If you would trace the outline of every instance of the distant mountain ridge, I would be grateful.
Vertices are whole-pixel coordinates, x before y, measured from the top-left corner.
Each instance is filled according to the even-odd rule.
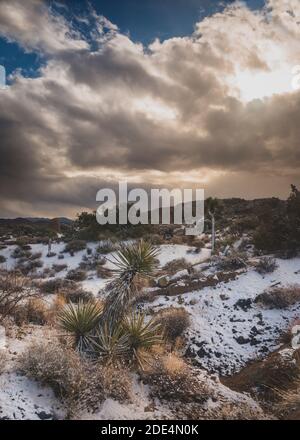
[[[33,224],[50,223],[57,221],[62,224],[69,225],[73,223],[74,221],[68,218],[64,217],[49,218],[39,217],[27,217],[21,218],[23,217],[19,217],[15,218],[0,218],[0,224],[30,224],[35,223]]]

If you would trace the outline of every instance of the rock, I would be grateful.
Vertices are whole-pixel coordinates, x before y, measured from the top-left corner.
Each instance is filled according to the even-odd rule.
[[[243,345],[247,344],[251,341],[249,339],[242,337],[244,336],[240,336],[236,338],[234,338],[238,344]]]
[[[42,412],[36,413],[38,417],[42,420],[52,420],[54,419],[53,414],[49,414],[44,411],[40,411]]]
[[[168,286],[170,282],[170,278],[167,276],[163,276],[159,278],[156,281],[157,284],[160,288],[164,288]]]
[[[237,309],[241,309],[245,312],[247,312],[252,306],[252,300],[250,299],[239,299],[234,305],[234,309],[237,310]]]

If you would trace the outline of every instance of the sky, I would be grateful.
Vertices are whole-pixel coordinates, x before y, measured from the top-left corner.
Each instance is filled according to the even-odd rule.
[[[0,217],[33,216],[72,216],[84,209],[97,207],[96,192],[103,187],[117,187],[118,181],[127,181],[131,187],[158,188],[204,188],[206,196],[255,198],[272,196],[287,197],[290,183],[300,184],[299,165],[300,67],[299,39],[300,35],[300,0],[249,0],[245,1],[177,0],[96,0],[84,1],[0,0],[0,64],[6,68],[7,88],[0,88]]]

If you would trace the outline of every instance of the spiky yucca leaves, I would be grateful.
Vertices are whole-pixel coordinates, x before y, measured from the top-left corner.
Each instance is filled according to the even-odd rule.
[[[163,340],[162,329],[162,325],[151,319],[146,322],[144,313],[141,313],[134,312],[125,318],[122,324],[123,331],[128,336],[129,354],[131,359],[136,361],[143,370],[145,363],[148,363],[151,349],[155,346],[161,344]]]
[[[108,322],[112,325],[117,325],[121,320],[128,310],[128,306],[132,298],[136,295],[137,291],[135,283],[137,276],[150,276],[154,269],[156,264],[156,257],[158,252],[157,248],[150,243],[140,240],[140,242],[121,245],[119,251],[116,253],[115,260],[111,262],[116,266],[115,272],[119,276],[109,284],[108,289],[109,292],[106,300],[101,322]]]
[[[97,354],[99,356],[104,360],[109,363],[116,360],[117,358],[126,356],[129,350],[129,340],[127,334],[125,334],[121,325],[115,326],[111,326],[107,322],[98,328],[95,334],[89,337],[89,348],[92,352]]]
[[[140,242],[125,244],[121,245],[119,250],[116,255],[114,263],[116,267],[115,271],[121,275],[125,272],[131,271],[133,273],[147,276],[152,273],[155,267],[155,259],[158,253],[158,249],[150,243],[143,240],[138,241]]]
[[[98,303],[90,302],[84,303],[81,301],[77,304],[70,303],[65,306],[63,310],[59,312],[58,317],[61,328],[74,335],[76,344],[78,350],[81,351],[85,350],[88,346],[88,336],[91,331],[95,329],[95,328],[99,322],[103,309],[102,305]]]

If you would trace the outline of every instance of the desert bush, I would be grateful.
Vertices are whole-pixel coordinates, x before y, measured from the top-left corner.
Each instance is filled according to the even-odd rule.
[[[13,252],[12,251],[11,257],[15,259],[24,258],[29,259],[31,255],[30,251],[27,251],[23,249],[20,247],[16,247]]]
[[[261,274],[265,274],[274,272],[278,266],[278,265],[275,258],[269,257],[262,257],[257,264],[255,269],[256,269],[257,272]]]
[[[57,279],[49,280],[45,281],[41,286],[41,288],[42,292],[50,294],[58,293],[60,290],[67,289],[72,289],[76,290],[76,284],[74,281],[66,279],[56,278]]]
[[[61,328],[70,333],[74,336],[76,346],[79,351],[82,351],[88,347],[88,341],[87,337],[91,331],[95,328],[99,321],[103,308],[100,303],[90,302],[84,303],[80,301],[77,305],[70,303],[63,308],[58,314],[58,318]]]
[[[78,269],[73,269],[68,272],[66,276],[66,279],[78,282],[81,281],[85,280],[87,276],[86,271]]]
[[[69,242],[68,242],[65,247],[64,252],[70,252],[74,253],[85,249],[86,247],[86,241],[82,240],[73,240]]]
[[[61,291],[67,303],[71,302],[77,304],[80,302],[84,303],[96,301],[95,300],[93,293],[91,292],[79,289],[77,290],[68,290],[68,289],[65,291]]]
[[[39,298],[30,298],[26,303],[19,305],[16,309],[14,313],[14,319],[17,325],[23,325],[29,323],[37,325],[44,325],[48,322],[49,318],[49,309],[43,300]]]
[[[179,258],[181,259],[175,259],[165,264],[162,269],[170,274],[174,274],[179,271],[185,269],[189,269],[191,268],[191,264],[184,258]]]
[[[255,302],[263,305],[270,308],[283,309],[293,305],[300,302],[300,285],[291,285],[286,287],[276,287],[265,291],[256,297]]]
[[[34,295],[36,293],[31,284],[31,281],[23,276],[20,272],[12,271],[14,272],[5,272],[0,273],[0,323],[7,316],[13,314],[18,304]]]
[[[54,264],[53,263],[52,268],[56,273],[58,273],[68,268],[68,265],[66,264]]]
[[[102,241],[101,241],[96,249],[96,252],[100,254],[107,254],[113,252],[117,249],[117,244],[115,243],[111,240],[104,240]]]
[[[0,349],[0,374],[2,374],[5,369],[7,360],[7,356],[5,350],[1,349]]]
[[[26,237],[19,237],[16,241],[16,245],[24,249],[25,250],[30,250],[31,248],[29,242],[30,244],[30,238]]]
[[[34,379],[43,385],[50,386],[58,397],[62,399],[67,404],[70,414],[74,412],[76,407],[94,408],[105,399],[105,391],[103,386],[102,371],[94,368],[80,357],[74,350],[60,344],[56,341],[52,341],[48,344],[42,343],[31,345],[19,358],[19,367],[21,371],[29,377]]]
[[[43,262],[40,260],[30,260],[23,262],[19,260],[18,264],[16,266],[17,269],[21,271],[24,275],[28,275],[30,272],[34,272],[35,270],[40,268],[43,267]]]
[[[247,267],[247,257],[242,253],[235,252],[230,255],[222,257],[217,257],[213,260],[215,267],[219,270],[227,271],[230,270],[236,270]]]
[[[6,262],[6,258],[4,256],[0,255],[0,264],[2,264]]]
[[[156,321],[160,323],[163,326],[165,337],[174,342],[178,337],[182,336],[185,331],[186,331],[190,324],[190,320],[189,313],[183,307],[177,308],[172,307],[162,311],[156,318]]]
[[[120,402],[125,402],[129,400],[131,396],[132,382],[128,369],[122,364],[115,364],[113,365],[101,366],[102,376],[104,387],[105,392],[107,396],[111,398]]]
[[[41,252],[38,252],[31,254],[29,258],[31,260],[38,260],[42,257],[42,253]]]
[[[205,382],[200,380],[198,374],[180,358],[175,354],[167,354],[169,355],[159,356],[155,363],[150,365],[148,369],[144,371],[142,375],[143,381],[151,385],[153,397],[168,401],[178,401],[186,404],[189,403],[204,403],[212,395]]]

